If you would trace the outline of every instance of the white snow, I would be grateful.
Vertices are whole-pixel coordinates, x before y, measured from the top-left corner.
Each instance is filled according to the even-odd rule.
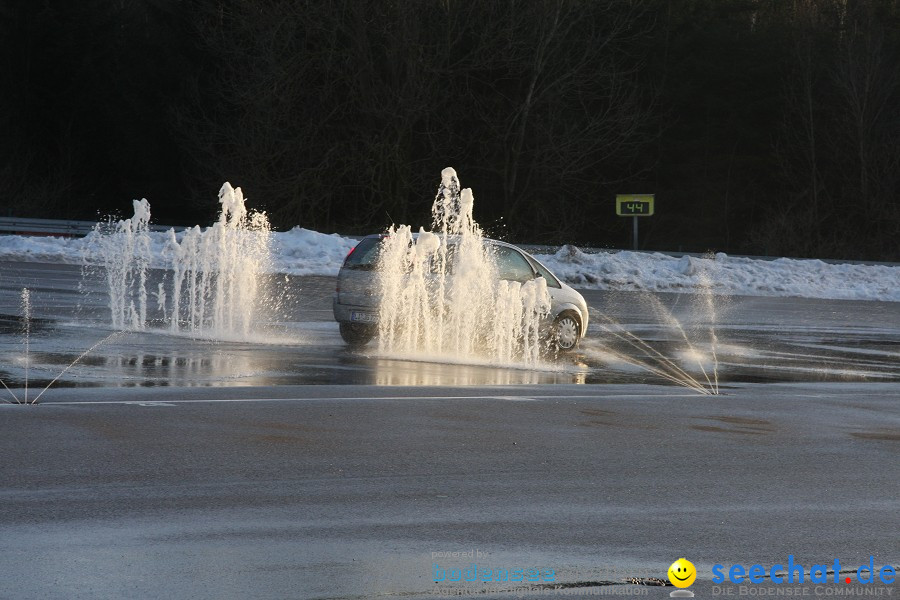
[[[538,255],[538,259],[560,278],[577,288],[616,290],[641,290],[661,292],[675,292],[710,287],[714,292],[729,295],[770,296],[794,296],[819,298],[900,301],[900,266],[826,263],[820,260],[782,258],[771,260],[729,256],[723,253],[701,258],[687,255],[675,257],[659,253],[617,251],[588,254],[572,246],[565,246],[553,255]]]
[[[0,258],[8,260],[18,260],[34,262],[53,262],[82,264],[81,256],[82,250],[85,246],[85,238],[44,237],[32,236],[2,235],[0,239]]]
[[[815,297],[819,298],[900,301],[900,266],[848,264],[832,264],[817,260],[780,259],[767,260],[730,256],[721,253],[709,258],[623,251],[607,251],[589,254],[571,246],[565,246],[554,254],[536,257],[568,284],[580,289],[639,290],[668,292],[689,291],[709,285],[715,292],[730,295]],[[275,272],[299,275],[335,275],[346,255],[357,243],[356,239],[296,227],[290,231],[272,233],[272,268]],[[83,264],[83,253],[89,251],[88,238],[72,238],[4,235],[0,237],[0,259],[41,262]],[[151,266],[167,266],[163,251],[171,236],[166,232],[151,232]]]
[[[291,231],[274,233],[272,247],[274,268],[276,272],[297,275],[336,275],[346,256],[359,241],[336,234],[325,234],[295,226]]]

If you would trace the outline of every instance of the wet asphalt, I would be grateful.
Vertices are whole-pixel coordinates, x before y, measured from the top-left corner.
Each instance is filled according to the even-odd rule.
[[[668,564],[683,555],[697,566],[696,596],[729,595],[729,586],[712,585],[713,566],[785,564],[789,557],[804,565],[841,563],[841,579],[874,556],[875,566],[900,565],[900,409],[898,304],[743,298],[722,301],[719,325],[723,395],[709,396],[660,380],[651,372],[616,360],[630,351],[591,329],[584,353],[561,367],[533,370],[388,359],[345,349],[328,319],[329,278],[302,278],[278,284],[297,286],[293,308],[280,316],[281,337],[246,343],[199,340],[150,332],[112,341],[46,392],[37,406],[0,405],[0,499],[0,559],[4,566],[0,598],[184,598],[555,597],[564,592],[644,594],[662,599],[674,588],[636,585],[664,577]],[[31,398],[93,340],[109,334],[100,292],[73,267],[3,262],[0,266],[0,313],[7,315],[0,368],[17,396],[24,393],[18,296],[23,284],[32,290],[35,311]],[[683,350],[647,303],[634,295],[587,293],[591,307],[676,359]],[[537,582],[449,582],[471,566],[539,574]],[[691,296],[663,296],[663,303],[687,322],[695,309]],[[856,585],[808,583],[808,595],[833,595]],[[865,589],[886,597],[897,588],[876,583]],[[759,589],[784,590],[767,579]]]
[[[335,278],[274,276],[263,282],[265,300],[258,308],[258,325],[244,337],[208,339],[187,333],[172,336],[164,325],[154,320],[152,297],[147,330],[117,333],[111,328],[105,281],[101,273],[83,274],[80,266],[0,261],[0,379],[16,389],[26,386],[40,391],[56,378],[53,389],[66,387],[326,385],[330,384],[393,385],[611,384],[638,383],[715,387],[714,383],[900,381],[900,303],[789,298],[725,297],[583,290],[591,311],[591,323],[578,353],[537,366],[496,366],[484,360],[442,361],[380,355],[374,344],[360,350],[349,349],[340,338],[330,310]],[[27,287],[32,303],[28,362],[25,370],[21,293]],[[160,272],[153,272],[147,287],[152,290]],[[82,357],[83,352],[112,334],[110,338]]]
[[[512,584],[434,583],[434,568],[553,569],[555,583],[596,590],[633,588],[632,580],[664,577],[669,563],[685,555],[701,572],[694,590],[710,596],[713,564],[783,564],[789,555],[802,564],[862,565],[871,554],[884,564],[900,563],[897,530],[900,427],[896,384],[743,384],[713,398],[666,386],[626,385],[614,386],[476,386],[458,387],[286,386],[259,388],[62,389],[37,406],[0,406],[3,510],[0,514],[0,548],[5,566],[0,598],[295,598],[433,597],[448,588],[478,597],[511,597]],[[664,598],[668,589],[650,587],[647,594]],[[552,593],[534,585],[530,594]]]

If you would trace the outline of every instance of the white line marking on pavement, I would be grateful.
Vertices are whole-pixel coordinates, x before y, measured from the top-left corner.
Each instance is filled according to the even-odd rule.
[[[132,400],[86,401],[55,401],[49,400],[41,404],[46,405],[129,405],[154,406],[184,404],[225,403],[290,402],[321,401],[368,401],[389,400],[393,401],[412,400],[493,400],[512,401],[564,400],[575,399],[647,398],[700,398],[700,394],[679,393],[681,394],[621,394],[599,395],[530,395],[519,397],[506,395],[466,396],[387,396],[365,397],[318,397],[296,398],[220,398],[167,400],[163,402]]]

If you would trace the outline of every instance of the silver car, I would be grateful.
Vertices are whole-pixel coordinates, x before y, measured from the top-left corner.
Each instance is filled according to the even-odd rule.
[[[545,279],[551,300],[545,335],[559,351],[565,352],[573,350],[584,336],[589,320],[587,304],[581,294],[561,281],[548,269],[530,254],[511,244],[496,240],[484,239],[484,243],[490,245],[497,259],[500,278],[521,283],[540,277]],[[347,256],[339,272],[336,289],[333,299],[333,309],[335,320],[339,323],[341,336],[350,345],[363,345],[373,338],[377,332],[379,302],[375,272],[382,235],[374,234],[363,238]]]

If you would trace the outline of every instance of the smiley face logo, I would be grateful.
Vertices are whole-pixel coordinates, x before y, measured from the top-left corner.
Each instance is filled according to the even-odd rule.
[[[697,573],[693,564],[685,558],[680,558],[671,564],[667,572],[670,581],[675,587],[682,588],[688,587],[693,583],[696,578]]]

